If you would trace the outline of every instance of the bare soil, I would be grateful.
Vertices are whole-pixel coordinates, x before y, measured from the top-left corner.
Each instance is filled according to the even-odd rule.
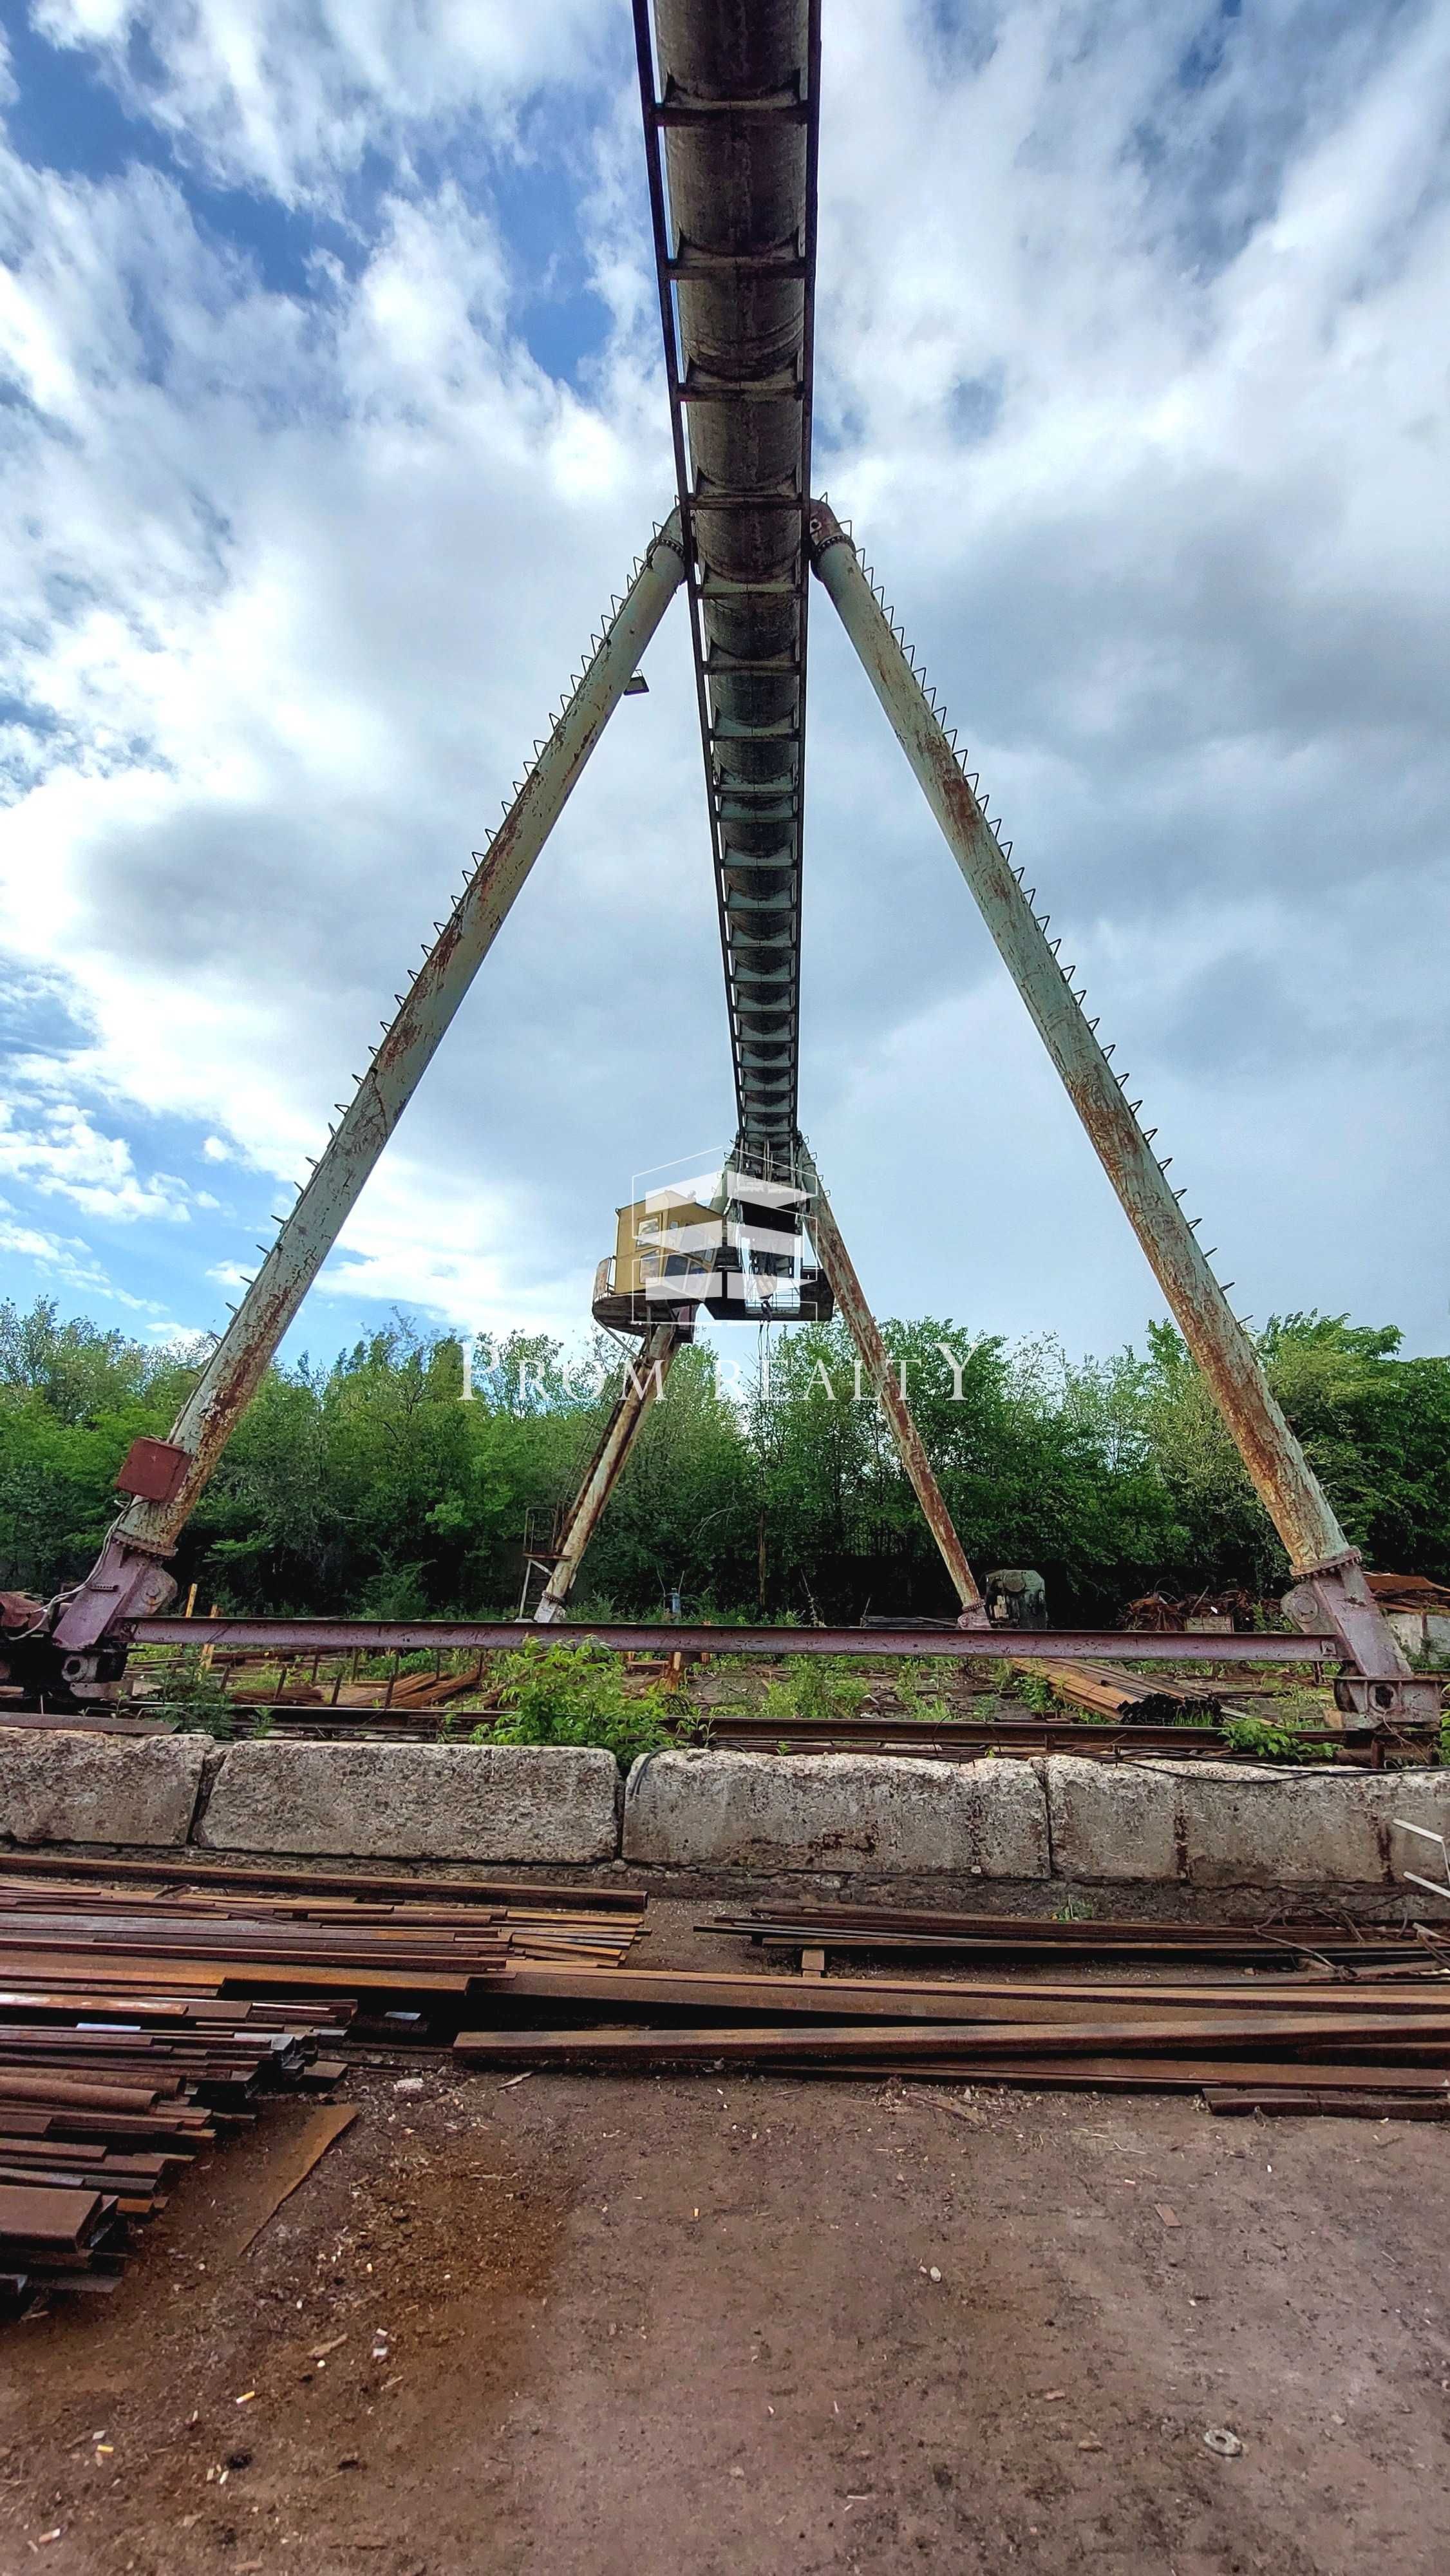
[[[1450,2530],[1450,2328],[1446,2308],[1444,2128],[1331,2120],[1219,2121],[1190,2101],[739,2077],[463,2076],[434,2054],[358,2070],[344,2089],[361,2116],[244,2254],[235,2249],[256,2218],[262,2137],[235,2140],[187,2178],[112,2298],[74,2302],[0,2332],[0,2569],[60,2576],[471,2576],[815,2576],[815,2570],[1101,2573],[1440,2576]],[[715,1957],[686,1931],[693,1908],[652,1906],[654,1960]],[[1220,2429],[1243,2446],[1224,2458],[1202,2436]]]

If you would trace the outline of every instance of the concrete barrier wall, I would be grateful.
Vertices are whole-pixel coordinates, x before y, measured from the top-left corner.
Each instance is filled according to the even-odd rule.
[[[166,1736],[143,1740],[63,1730],[0,1729],[0,1835],[24,1845],[63,1842],[182,1846],[190,1835],[210,1744],[203,1736]]]
[[[200,1843],[217,1852],[574,1863],[614,1858],[619,1847],[620,1778],[613,1756],[600,1749],[455,1745],[363,1744],[265,1740],[239,1744],[227,1750],[197,1832]]]
[[[1060,1755],[1037,1763],[1044,1777],[1055,1876],[1108,1883],[1175,1882],[1209,1888],[1396,1884],[1407,1866],[1434,1878],[1439,1855],[1392,1829],[1396,1817],[1450,1835],[1450,1768],[1393,1773],[1280,1770],[1213,1762],[1114,1765]]]
[[[624,1804],[623,1857],[627,1862],[718,1869],[863,1871],[878,1875],[1045,1879],[1049,1876],[1047,1817],[1042,1784],[1032,1763],[996,1760],[959,1763],[848,1754],[779,1757],[752,1753],[678,1751],[645,1756],[631,1771]]]
[[[677,1751],[644,1757],[623,1789],[612,1757],[590,1749],[263,1741],[218,1748],[201,1736],[123,1738],[0,1726],[0,1842],[198,1848],[220,1853],[586,1865],[619,1860],[638,1869],[936,1879],[944,1891],[980,1880],[1260,1889],[1340,1886],[1402,1891],[1406,1867],[1436,1876],[1439,1856],[1392,1829],[1398,1817],[1450,1836],[1450,1768],[1394,1773],[1273,1770],[1215,1763],[1109,1763],[1071,1756],[950,1763],[852,1755],[791,1756]]]

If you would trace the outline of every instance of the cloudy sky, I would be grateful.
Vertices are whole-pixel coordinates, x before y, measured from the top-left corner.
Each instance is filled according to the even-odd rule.
[[[4,596],[0,1288],[155,1336],[217,1324],[567,678],[671,487],[626,0],[6,0],[0,176]],[[1236,1292],[1255,1316],[1309,1305],[1403,1325],[1413,1349],[1450,1345],[1447,612],[1450,0],[826,0],[816,482],[852,520],[980,768]],[[622,709],[290,1341],[325,1353],[402,1305],[430,1325],[581,1332],[592,1271],[634,1173],[723,1146],[731,1123],[727,1049],[685,624],[677,605],[648,656],[649,694]],[[877,1307],[1102,1350],[1140,1332],[1161,1300],[819,591],[812,629],[803,1119]]]

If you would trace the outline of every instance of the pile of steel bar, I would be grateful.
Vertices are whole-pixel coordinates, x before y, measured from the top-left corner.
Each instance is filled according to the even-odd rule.
[[[120,2276],[132,2222],[152,2214],[195,2154],[250,2120],[268,2093],[335,2080],[345,2068],[318,2050],[367,2033],[393,2041],[446,2036],[522,1963],[541,1972],[608,1973],[626,1957],[640,1929],[643,1896],[504,1884],[67,1857],[43,1860],[0,1854],[0,2307],[22,2306],[49,2289],[107,2290]]]
[[[520,1919],[532,1912],[597,1915],[642,1918],[648,1899],[639,1891],[530,1882],[441,1876],[423,1879],[397,1872],[303,1869],[258,1860],[240,1863],[208,1860],[118,1859],[47,1853],[43,1861],[21,1851],[0,1851],[0,1875],[53,1883],[80,1881],[206,1892],[219,1889],[266,1890],[307,1899],[324,1895],[502,1909]]]
[[[1223,1696],[1223,1685],[1191,1678],[1169,1677],[1152,1679],[1132,1674],[1117,1663],[1084,1661],[1041,1664],[1029,1655],[1012,1655],[1013,1670],[1047,1681],[1057,1695],[1100,1717],[1134,1722],[1182,1723],[1182,1711],[1191,1706],[1216,1715]]]
[[[1450,2117],[1450,1978],[1433,1948],[1416,1951],[1411,1975],[1397,1942],[1383,1960],[1367,1940],[1352,1974],[1316,1954],[1296,1972],[1279,1951],[1276,1973],[1227,1974],[1210,1941],[1183,1944],[1189,1968],[1154,1972],[1152,1938],[1138,1943],[1135,1975],[1014,1974],[926,1981],[824,1974],[823,1942],[801,1940],[812,1971],[798,1975],[519,1965],[507,1980],[509,2014],[530,2003],[549,2007],[548,2026],[475,2028],[459,2034],[454,2052],[471,2066],[649,2069],[691,2065],[858,2077],[900,2074],[1045,2089],[1202,2091],[1217,2111],[1265,2107]],[[1063,1952],[1044,1939],[1040,1962],[1060,1971]],[[1144,1927],[1163,1944],[1177,1927]],[[1063,1945],[1074,1967],[1092,1953]],[[857,1925],[854,1946],[869,1946]]]
[[[420,1881],[405,1895],[354,1894],[283,1879],[266,1888],[168,1884],[149,1896],[136,1886],[52,1881],[39,1874],[24,1879],[0,1875],[0,1976],[17,1967],[92,1980],[93,1966],[132,1975],[148,1967],[226,1992],[284,1985],[297,1992],[344,1991],[360,2002],[401,1995],[464,1996],[478,1983],[502,1976],[509,1960],[571,1958],[600,1967],[624,1957],[638,1931],[639,1913],[609,1909],[594,1913],[532,1901],[489,1906],[456,1900]]]
[[[90,1987],[36,1972],[0,1951],[0,2309],[23,2307],[48,2289],[103,2291],[115,2286],[129,2248],[132,2222],[154,2214],[194,2157],[226,2132],[249,2122],[265,2096],[340,2075],[342,2068],[319,2057],[319,2046],[344,2037],[352,2007],[303,1999],[237,2001],[117,1974],[108,1958]]]
[[[1282,1970],[1296,1958],[1333,1966],[1347,1978],[1362,1970],[1401,1969],[1419,1976],[1437,1965],[1450,1972],[1450,1927],[1357,1925],[1351,1922],[1286,1921],[1274,1923],[1230,1920],[1206,1924],[1131,1918],[1063,1921],[978,1913],[954,1914],[912,1909],[799,1903],[753,1907],[746,1915],[721,1915],[700,1929],[746,1938],[759,1946],[799,1951],[806,1947],[870,1953],[912,1951],[941,1955],[1020,1957],[1056,1966],[1136,1958],[1253,1965]]]

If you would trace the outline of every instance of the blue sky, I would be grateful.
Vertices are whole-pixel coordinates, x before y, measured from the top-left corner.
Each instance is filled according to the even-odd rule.
[[[671,486],[627,10],[620,0],[477,0],[10,0],[0,106],[0,437],[6,445],[0,874],[0,1287],[160,1338],[218,1324],[397,988]],[[1250,1313],[1314,1305],[1404,1324],[1414,1348],[1450,1342],[1445,1112],[1447,466],[1443,338],[1450,7],[1403,0],[960,5],[827,0],[819,309],[819,481],[853,520],[963,730]],[[403,1306],[429,1326],[583,1333],[590,1277],[632,1173],[727,1140],[728,1061],[683,620],[651,648],[651,695],[623,708],[291,1341],[326,1352]],[[1138,1335],[1159,1298],[821,601],[813,623],[803,1116],[877,1305],[1101,1349]]]

